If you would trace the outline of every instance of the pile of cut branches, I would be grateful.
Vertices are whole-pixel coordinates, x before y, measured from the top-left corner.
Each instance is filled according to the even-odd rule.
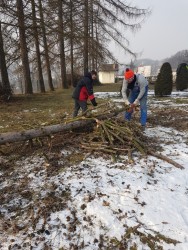
[[[145,144],[144,142],[146,139],[143,134],[140,127],[137,123],[133,122],[124,122],[118,121],[114,119],[102,120],[96,119],[97,126],[93,133],[86,137],[84,142],[81,144],[82,148],[89,150],[99,151],[113,155],[116,155],[125,151],[128,155],[130,160],[132,160],[131,156],[133,151],[136,150],[140,152],[145,155],[147,152],[146,142]]]
[[[96,119],[96,124],[97,124],[96,128],[93,133],[91,133],[86,137],[84,142],[81,143],[82,148],[91,151],[98,151],[109,154],[114,158],[122,152],[127,153],[130,162],[133,162],[132,155],[133,151],[139,151],[143,156],[151,155],[155,157],[163,160],[171,164],[180,169],[184,169],[185,168],[173,160],[162,154],[152,151],[148,145],[149,139],[143,133],[141,126],[137,123],[132,121],[128,122],[123,121],[125,122],[112,118],[111,119],[103,120]]]
[[[132,155],[133,151],[139,151],[144,156],[151,155],[155,157],[163,160],[181,169],[185,168],[179,164],[166,156],[160,153],[155,152],[151,150],[147,143],[150,139],[145,136],[142,130],[142,127],[138,123],[133,121],[127,122],[121,119],[118,119],[117,115],[107,116],[106,115],[114,112],[115,105],[110,102],[104,103],[97,109],[97,114],[89,112],[89,116],[86,110],[84,117],[89,117],[85,119],[95,120],[96,128],[93,133],[90,133],[81,144],[81,148],[91,151],[97,151],[109,154],[115,158],[119,154],[123,152],[128,154],[129,161],[133,162]],[[120,110],[128,111],[130,108],[130,106],[125,106]],[[80,117],[76,118],[76,120],[83,119],[83,115]],[[139,111],[135,107],[133,111],[134,112]]]

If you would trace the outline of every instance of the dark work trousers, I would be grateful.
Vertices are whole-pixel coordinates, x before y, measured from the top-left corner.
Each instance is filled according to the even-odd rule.
[[[146,125],[147,117],[147,100],[148,86],[145,87],[145,92],[141,99],[139,100],[140,104],[140,109],[141,113],[140,122],[142,126],[145,126]],[[136,99],[138,96],[140,92],[139,92],[140,90],[138,86],[136,86],[133,88],[134,89],[130,91],[129,98],[128,98],[130,103],[133,103]],[[125,114],[125,118],[126,120],[130,120],[131,118],[131,114],[132,116],[133,111],[129,112],[126,112]]]
[[[86,111],[87,109],[87,101],[80,101],[76,99],[74,99],[75,103],[73,117],[76,117],[77,116],[80,109],[81,108],[82,109],[82,113]]]

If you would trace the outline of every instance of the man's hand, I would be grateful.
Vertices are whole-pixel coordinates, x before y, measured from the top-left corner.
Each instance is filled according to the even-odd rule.
[[[130,105],[130,102],[127,100],[125,100],[125,105]]]
[[[97,106],[97,103],[94,97],[91,101],[91,102],[93,106]]]
[[[136,106],[138,106],[139,102],[139,100],[137,99],[132,103]]]

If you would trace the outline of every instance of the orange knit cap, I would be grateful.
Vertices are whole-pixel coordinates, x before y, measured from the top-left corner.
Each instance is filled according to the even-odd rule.
[[[134,72],[128,68],[127,68],[124,74],[125,79],[127,80],[131,78],[133,78],[134,74]]]

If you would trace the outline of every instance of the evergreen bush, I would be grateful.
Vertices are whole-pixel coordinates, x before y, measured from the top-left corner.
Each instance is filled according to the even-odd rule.
[[[188,89],[188,65],[185,63],[183,63],[179,65],[177,69],[176,84],[176,89],[181,91],[187,89]]]
[[[159,74],[158,73],[157,79],[155,85],[154,92],[155,90],[155,96],[159,96],[170,95],[172,91],[173,85],[173,81],[172,70],[171,65],[167,62],[165,62],[161,67]]]

